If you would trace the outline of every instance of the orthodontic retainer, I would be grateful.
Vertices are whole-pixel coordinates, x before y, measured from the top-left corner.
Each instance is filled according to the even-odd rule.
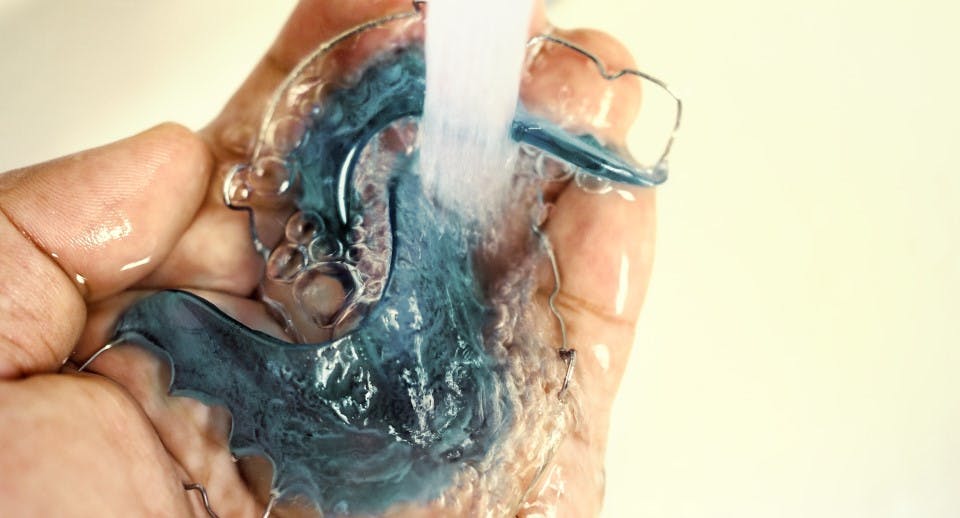
[[[424,62],[416,34],[420,11],[392,15],[354,28],[319,48],[291,73],[271,102],[250,165],[236,166],[223,185],[227,205],[250,211],[253,243],[268,262],[261,296],[299,343],[289,343],[244,326],[205,300],[181,290],[162,291],[137,302],[119,318],[113,341],[85,362],[81,370],[114,344],[134,342],[166,357],[171,366],[170,393],[226,406],[234,420],[229,444],[235,456],[264,455],[273,464],[273,498],[331,514],[377,514],[405,504],[419,505],[442,497],[464,469],[488,470],[499,441],[522,419],[515,399],[503,385],[509,373],[502,357],[483,343],[490,312],[471,252],[480,246],[480,233],[467,222],[425,198],[416,172],[416,120],[423,108]],[[513,138],[595,177],[613,182],[650,187],[667,180],[666,158],[673,135],[658,163],[651,167],[639,167],[588,135],[572,135],[552,123],[520,110],[511,130]],[[562,45],[591,59],[608,80],[632,73],[667,88],[656,79],[631,69],[610,76],[595,56],[568,42],[546,35],[532,38],[531,45],[546,41]],[[281,207],[292,204],[282,228],[250,207]],[[374,42],[389,43],[356,62],[357,49]],[[543,444],[533,458],[546,463],[555,444]],[[500,495],[514,512],[524,496]],[[319,82],[303,82],[308,72],[329,75]],[[568,351],[563,387],[569,382],[572,366]],[[332,80],[347,75],[347,83]]]

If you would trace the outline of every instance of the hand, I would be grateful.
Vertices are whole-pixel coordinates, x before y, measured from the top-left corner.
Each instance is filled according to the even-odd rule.
[[[60,368],[69,357],[81,363],[108,340],[111,323],[129,302],[157,288],[191,288],[247,324],[278,336],[282,333],[260,304],[248,298],[257,285],[262,265],[250,246],[247,215],[224,208],[220,189],[227,166],[246,159],[268,95],[306,53],[344,29],[390,12],[409,10],[409,1],[365,0],[344,11],[323,0],[303,0],[269,52],[219,116],[200,136],[169,124],[109,146],[0,176],[0,374],[0,501],[10,515],[204,516],[198,495],[183,491],[183,483],[201,482],[220,516],[256,516],[264,507],[226,449],[227,414],[189,399],[164,396],[162,365],[137,348],[119,348],[98,359],[92,369],[103,377]],[[563,516],[588,516],[598,513],[603,489],[603,461],[610,405],[625,365],[650,270],[653,244],[653,190],[629,189],[630,203],[624,197],[591,195],[573,187],[554,192],[556,207],[545,229],[554,246],[564,284],[557,303],[567,323],[570,344],[579,350],[575,376],[582,408],[581,426],[563,444],[543,490],[533,493],[522,514],[555,505]],[[610,140],[622,138],[640,103],[635,83],[609,83],[589,72],[582,59],[565,51],[546,49],[536,59],[521,91],[524,101],[572,121],[595,126]],[[633,66],[628,54],[610,38],[592,31],[556,31],[600,55],[611,69]],[[547,25],[540,5],[532,30],[543,33]],[[618,110],[603,114],[602,101],[609,94]],[[542,298],[553,288],[553,277],[544,276]]]

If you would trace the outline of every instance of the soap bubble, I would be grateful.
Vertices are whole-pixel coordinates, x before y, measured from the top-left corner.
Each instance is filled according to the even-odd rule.
[[[308,254],[311,261],[316,262],[320,262],[332,260],[339,258],[343,253],[343,244],[338,240],[329,238],[325,236],[318,236],[311,241],[307,247]]]
[[[248,176],[248,184],[256,194],[267,197],[278,196],[287,193],[291,185],[291,181],[290,174],[285,161],[275,157],[266,157],[257,161],[254,167]]]
[[[316,234],[325,232],[325,226],[322,219],[306,214],[301,211],[297,211],[288,218],[285,228],[285,235],[288,240],[292,242],[304,244],[310,243]]]
[[[290,244],[284,244],[273,250],[267,262],[266,271],[269,278],[276,281],[285,282],[290,282],[304,267],[306,263],[304,254],[298,246]]]
[[[317,264],[305,270],[298,275],[294,283],[294,294],[300,307],[314,322],[323,327],[333,325],[338,314],[349,298],[357,288],[356,274],[348,266],[338,263],[330,262]]]
[[[612,190],[612,184],[610,180],[579,170],[575,175],[575,179],[576,185],[585,191],[594,194],[606,194]]]
[[[305,124],[299,117],[291,116],[286,116],[277,119],[270,124],[266,137],[266,142],[271,148],[280,153],[288,152],[299,145],[302,141],[305,135]]]

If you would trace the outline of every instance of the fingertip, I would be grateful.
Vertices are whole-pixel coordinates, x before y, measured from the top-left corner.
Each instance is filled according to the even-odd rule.
[[[158,142],[167,144],[172,151],[182,156],[183,161],[195,164],[197,170],[201,172],[209,170],[209,165],[212,161],[212,157],[208,147],[199,134],[179,123],[168,121],[159,124],[140,134],[156,138]]]

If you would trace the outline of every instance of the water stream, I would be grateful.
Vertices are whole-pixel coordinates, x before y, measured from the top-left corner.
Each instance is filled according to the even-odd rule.
[[[510,162],[516,155],[516,144],[508,135],[516,111],[521,74],[533,5],[531,0],[445,0],[430,3],[427,11],[425,46],[426,70],[426,91],[420,127],[420,171],[426,190],[442,205],[456,208],[467,218],[481,220],[498,213],[513,171]]]

